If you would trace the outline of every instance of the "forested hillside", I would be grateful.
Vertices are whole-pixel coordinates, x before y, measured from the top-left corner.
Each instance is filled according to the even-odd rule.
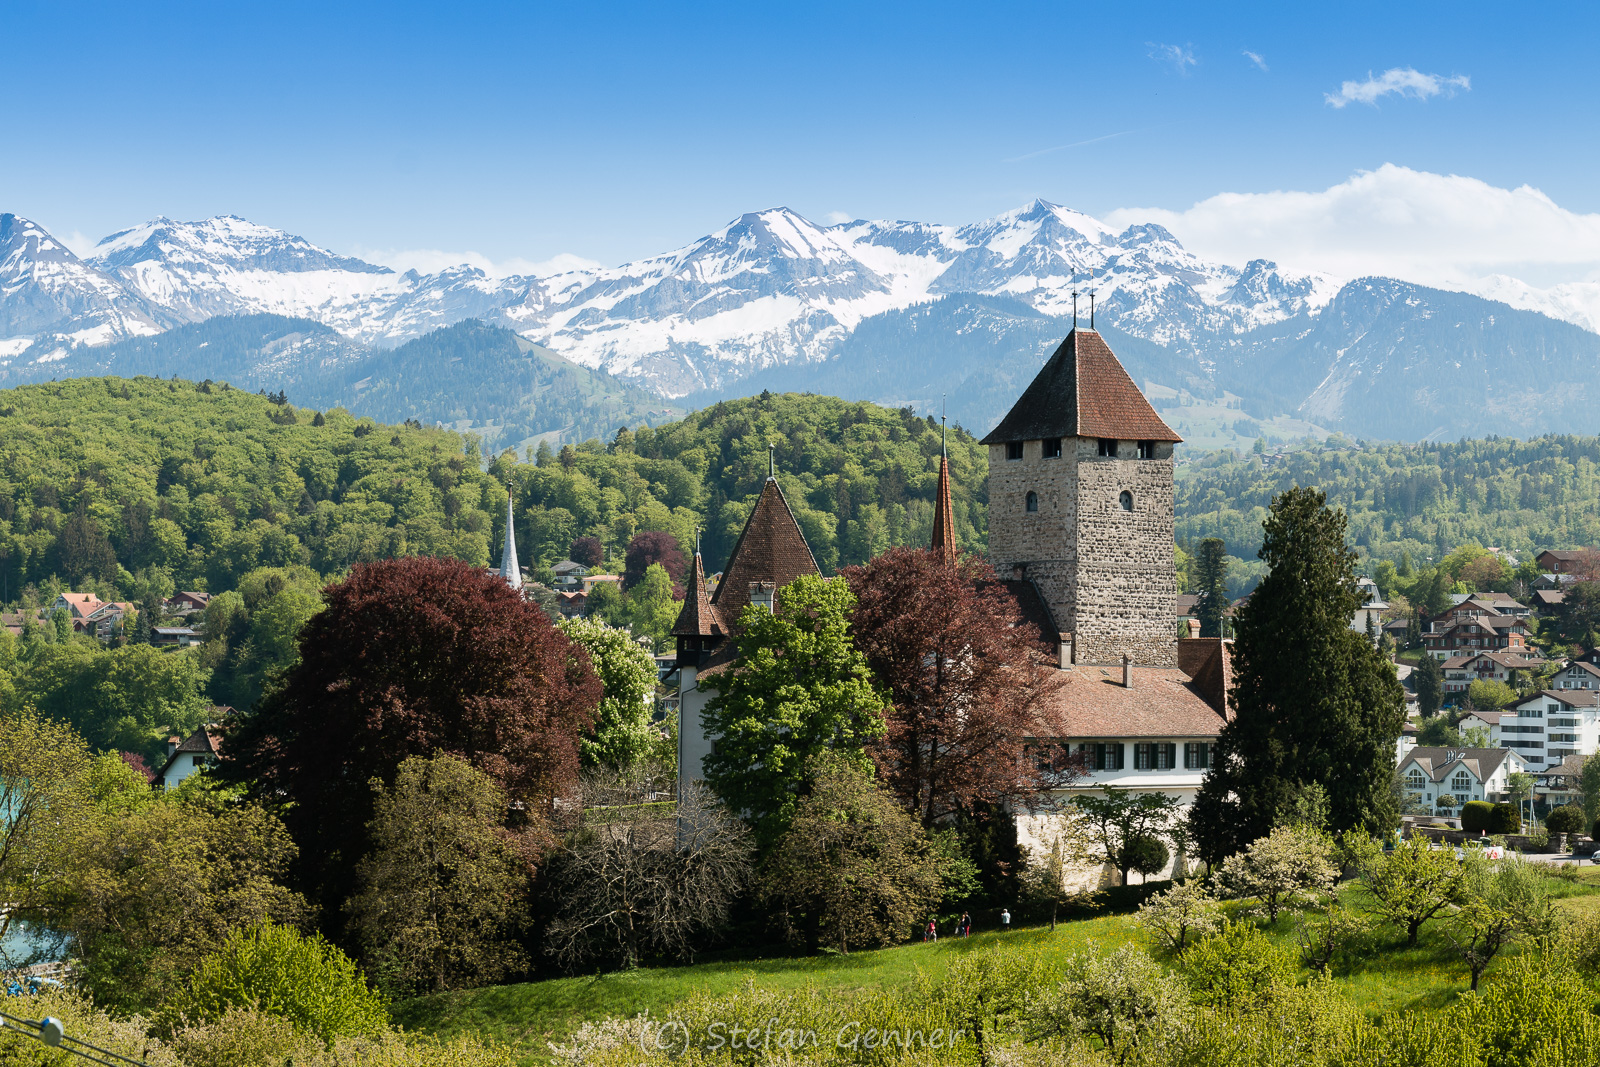
[[[599,536],[614,563],[638,530],[668,529],[689,549],[701,524],[709,567],[719,568],[766,476],[769,443],[783,484],[822,566],[829,570],[929,534],[939,447],[938,424],[898,411],[822,397],[769,395],[715,405],[680,422],[520,457],[508,450],[485,473],[471,438],[418,424],[387,426],[334,409],[320,412],[214,383],[104,378],[37,384],[0,392],[0,600],[16,601],[25,586],[59,582],[141,602],[154,591],[187,588],[231,589],[253,568],[304,565],[331,577],[358,561],[411,553],[453,555],[484,566],[498,559],[506,484],[517,486],[520,556],[529,567],[559,561],[577,536]],[[985,451],[958,427],[950,433],[959,537],[974,548],[983,546]]]
[[[1600,437],[1553,435],[1526,441],[1498,438],[1437,444],[1358,446],[1336,436],[1324,446],[1267,457],[1224,451],[1183,456],[1177,486],[1177,536],[1181,543],[1209,536],[1223,537],[1233,555],[1251,559],[1261,543],[1261,521],[1273,495],[1295,485],[1315,486],[1327,491],[1330,502],[1347,510],[1351,540],[1370,555],[1397,560],[1406,553],[1418,564],[1470,541],[1519,552],[1600,543]]]

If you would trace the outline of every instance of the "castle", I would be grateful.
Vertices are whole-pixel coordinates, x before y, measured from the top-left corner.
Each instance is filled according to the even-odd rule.
[[[995,572],[1017,599],[1019,620],[1039,628],[1045,654],[1064,672],[1056,696],[1067,736],[1036,739],[1039,744],[1066,746],[1082,759],[1085,773],[1072,790],[1097,790],[1106,785],[1164,793],[1191,803],[1210,764],[1211,747],[1228,716],[1229,655],[1224,641],[1197,637],[1197,624],[1180,636],[1176,612],[1177,583],[1174,562],[1174,448],[1182,439],[1161,420],[1098,332],[1075,327],[983,444],[989,448],[989,555]],[[696,777],[713,741],[701,728],[700,713],[711,694],[698,688],[698,680],[734,664],[730,628],[748,603],[771,605],[777,588],[818,569],[775,478],[769,477],[713,595],[708,593],[699,552],[675,633],[680,673],[679,766],[684,777]],[[947,459],[942,459],[931,548],[951,561],[957,554]],[[1025,840],[1041,828],[1019,817]]]

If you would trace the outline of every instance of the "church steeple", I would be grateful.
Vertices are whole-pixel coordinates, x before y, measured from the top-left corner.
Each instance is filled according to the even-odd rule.
[[[947,447],[942,424],[942,446],[937,494],[930,547],[946,564],[952,565],[956,562],[957,554],[949,473]],[[945,423],[942,415],[941,424]]]
[[[513,494],[508,487],[507,496],[507,506],[505,528],[505,537],[500,574],[511,588],[520,590],[523,584],[517,554],[514,531],[513,504]]]

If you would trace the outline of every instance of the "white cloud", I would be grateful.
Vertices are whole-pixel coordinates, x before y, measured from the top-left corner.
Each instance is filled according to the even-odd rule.
[[[1562,208],[1541,191],[1526,185],[1509,190],[1470,177],[1438,174],[1387,164],[1320,191],[1283,191],[1218,194],[1183,210],[1123,209],[1110,213],[1105,221],[1118,226],[1147,221],[1163,224],[1196,254],[1238,264],[1254,258],[1269,258],[1294,271],[1325,271],[1349,278],[1374,273],[1435,285],[1463,286],[1493,274],[1512,274],[1544,285],[1584,279],[1600,268],[1600,214],[1580,214]]]
[[[401,271],[414,269],[421,273],[434,273],[449,267],[464,265],[474,267],[495,278],[513,275],[547,276],[572,271],[600,268],[601,263],[569,253],[561,253],[546,260],[532,261],[520,257],[496,261],[474,251],[456,252],[433,249],[357,249],[353,254],[359,258]]]
[[[834,225],[838,225],[853,221],[855,221],[856,216],[843,212],[837,211],[830,211],[825,216],[827,223]]]
[[[1174,68],[1175,72],[1181,76],[1186,76],[1189,68],[1197,66],[1192,44],[1179,45],[1151,42],[1147,42],[1147,47],[1152,50],[1148,54],[1150,58]]]
[[[1470,90],[1470,80],[1466,75],[1445,76],[1421,73],[1411,67],[1387,69],[1382,75],[1374,76],[1369,72],[1365,81],[1343,81],[1338,93],[1324,93],[1326,102],[1335,108],[1342,108],[1353,102],[1375,105],[1381,97],[1391,94],[1423,100],[1440,95],[1453,96],[1457,89],[1464,91]]]
[[[91,255],[97,240],[87,236],[77,230],[73,230],[70,235],[58,238],[65,247],[81,259]]]
[[[1246,49],[1242,54],[1250,60],[1252,64],[1264,72],[1268,72],[1269,68],[1263,57],[1258,53]]]

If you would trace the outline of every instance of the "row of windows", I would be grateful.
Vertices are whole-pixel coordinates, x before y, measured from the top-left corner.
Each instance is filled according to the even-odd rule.
[[[1033,491],[1028,491],[1025,496],[1025,511],[1032,513],[1037,513],[1039,509],[1039,501],[1038,494]],[[1118,502],[1119,506],[1122,510],[1131,512],[1133,510],[1134,502],[1131,492],[1124,490],[1119,493]]]
[[[1120,770],[1125,768],[1124,743],[1079,743],[1078,750],[1087,769],[1095,771]],[[1167,770],[1176,768],[1178,746],[1174,743],[1134,743],[1134,770]],[[1183,745],[1183,768],[1188,769],[1208,769],[1210,743],[1190,742]]]
[[[1041,454],[1044,459],[1059,458],[1063,455],[1063,438],[1053,438],[1041,440]],[[1116,457],[1118,450],[1118,441],[1114,439],[1097,439],[1097,454],[1101,457]],[[1156,459],[1156,441],[1138,441],[1137,446],[1137,454],[1140,459]],[[1020,461],[1024,453],[1024,442],[1007,442],[1007,460]]]

